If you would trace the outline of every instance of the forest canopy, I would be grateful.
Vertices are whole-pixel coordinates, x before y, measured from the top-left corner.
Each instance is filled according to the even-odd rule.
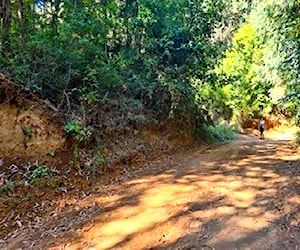
[[[258,117],[271,111],[282,112],[291,116],[296,123],[300,123],[300,52],[300,0],[270,0],[266,1],[228,0],[159,0],[72,0],[67,1],[59,0],[4,0],[0,2],[1,32],[1,50],[0,63],[1,71],[27,93],[33,93],[44,99],[48,100],[60,110],[73,105],[84,105],[87,113],[96,106],[104,106],[109,100],[116,99],[122,101],[124,110],[130,105],[135,107],[135,111],[131,114],[131,119],[145,122],[144,110],[152,110],[157,123],[163,123],[170,118],[177,122],[196,131],[201,124],[210,123],[210,112],[216,112],[220,118],[237,122]]]

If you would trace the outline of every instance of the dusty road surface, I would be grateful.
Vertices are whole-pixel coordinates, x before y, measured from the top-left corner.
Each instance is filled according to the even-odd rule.
[[[216,146],[182,154],[157,162],[153,162],[130,178],[121,176],[119,183],[107,186],[93,186],[90,193],[79,200],[65,201],[65,204],[71,203],[77,205],[68,212],[61,212],[58,206],[57,212],[46,215],[47,223],[40,225],[34,221],[30,227],[24,227],[10,237],[0,243],[1,249],[140,249],[261,249],[300,249],[300,155],[289,143],[293,130],[287,130],[268,132],[264,141],[253,135],[243,135],[239,140]]]

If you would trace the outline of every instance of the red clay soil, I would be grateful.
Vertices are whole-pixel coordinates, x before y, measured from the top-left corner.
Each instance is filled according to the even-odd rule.
[[[286,129],[267,133],[265,140],[259,140],[257,135],[242,135],[239,140],[205,149],[201,148],[192,152],[183,152],[168,158],[149,163],[133,174],[125,173],[119,177],[118,181],[111,185],[93,184],[75,198],[60,200],[53,203],[51,212],[37,203],[37,209],[42,209],[44,214],[5,236],[0,243],[0,249],[142,249],[300,249],[300,154],[288,143],[294,130]]]

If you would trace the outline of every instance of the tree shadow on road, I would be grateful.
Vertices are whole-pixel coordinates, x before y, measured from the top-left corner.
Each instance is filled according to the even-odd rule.
[[[57,224],[49,224],[43,230],[28,233],[26,240],[36,238],[36,247],[58,249],[69,244],[74,249],[209,249],[294,249],[300,245],[300,216],[299,212],[300,200],[300,169],[299,158],[296,153],[286,141],[267,140],[263,141],[245,140],[222,145],[216,149],[185,159],[178,159],[175,164],[153,174],[145,172],[138,176],[112,187],[119,192],[96,193],[88,198],[89,208],[82,208],[64,221],[64,230],[57,228]],[[55,228],[56,237],[44,233]],[[93,206],[99,208],[89,215],[87,211]]]

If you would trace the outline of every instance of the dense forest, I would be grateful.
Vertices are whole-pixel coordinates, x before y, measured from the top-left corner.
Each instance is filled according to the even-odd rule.
[[[300,0],[0,0],[0,249],[298,249],[300,245],[300,163]]]
[[[195,137],[199,137],[205,126],[225,120],[238,127],[245,126],[254,119],[270,113],[282,113],[290,117],[295,123],[300,123],[300,69],[299,55],[300,31],[300,2],[296,0],[270,0],[266,1],[252,0],[194,0],[163,0],[159,1],[149,0],[75,0],[71,1],[55,0],[3,0],[0,7],[1,19],[1,52],[0,61],[1,71],[27,94],[33,94],[51,103],[54,107],[68,115],[66,125],[68,131],[81,130],[86,136],[95,128],[106,132],[143,127],[153,123],[163,128],[166,124],[175,123],[177,127],[189,130]],[[106,113],[115,111],[110,123]]]

